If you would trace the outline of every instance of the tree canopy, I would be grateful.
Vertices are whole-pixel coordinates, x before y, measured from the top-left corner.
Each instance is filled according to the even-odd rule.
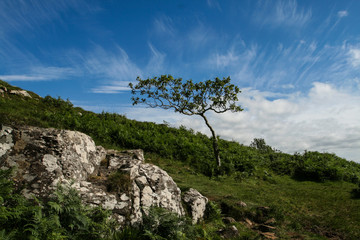
[[[170,75],[162,75],[159,77],[149,78],[144,80],[137,76],[137,85],[129,84],[133,97],[131,98],[134,105],[141,103],[145,104],[153,108],[159,107],[165,109],[172,109],[176,112],[187,115],[198,115],[202,117],[209,128],[212,134],[214,153],[218,166],[221,166],[221,163],[216,134],[205,115],[206,112],[211,111],[218,113],[223,113],[228,111],[237,112],[244,110],[236,104],[238,100],[237,95],[241,92],[239,88],[233,84],[230,83],[231,81],[230,77],[224,78],[223,79],[217,78],[213,80],[209,80],[202,82],[194,82],[190,80],[185,81],[181,78],[174,78]]]

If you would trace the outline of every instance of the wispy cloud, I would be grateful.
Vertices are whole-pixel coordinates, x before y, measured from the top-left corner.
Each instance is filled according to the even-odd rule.
[[[258,90],[267,89],[273,91],[283,91],[290,92],[297,89],[306,90],[312,87],[312,82],[328,82],[340,87],[346,85],[353,86],[358,75],[358,68],[360,65],[360,50],[356,47],[345,44],[332,46],[319,44],[315,41],[301,40],[290,43],[279,43],[277,49],[271,46],[251,45],[232,45],[222,52],[217,50],[206,59],[204,64],[210,71],[216,69],[226,71],[240,86],[257,88]]]
[[[164,70],[164,63],[166,56],[166,54],[161,52],[157,49],[151,44],[150,43],[148,44],[151,54],[151,56],[146,68],[145,72],[148,74],[156,75],[157,74],[162,74]]]
[[[125,84],[121,84],[119,87],[118,85],[117,87],[115,83],[111,85],[103,85],[92,89],[92,92],[95,93],[112,94],[116,94],[120,92],[127,91],[131,90],[130,89],[130,88],[126,86],[121,86]]]
[[[65,80],[69,78],[75,77],[79,75],[79,73],[76,69],[64,67],[65,68],[57,67],[52,67],[36,66],[26,70],[26,73],[22,74],[16,74],[0,75],[0,79],[2,79],[8,81],[42,81],[61,80]]]
[[[349,15],[348,11],[344,10],[340,11],[339,10],[337,14],[339,18],[347,17]]]
[[[21,75],[0,75],[0,79],[10,82],[13,81],[44,81],[49,80],[44,77],[42,76],[37,76]]]
[[[75,0],[63,1],[50,0],[44,1],[33,1],[11,0],[0,1],[0,22],[7,24],[0,24],[0,32],[22,32],[25,30],[39,30],[41,26],[55,20],[61,22],[62,22],[66,12],[69,10],[74,10],[78,12],[92,11],[96,11],[99,9],[94,5],[88,5],[85,1],[80,0],[80,1]]]
[[[312,14],[312,9],[304,9],[299,7],[296,0],[288,0],[290,1],[279,0],[274,3],[274,1],[268,1],[264,0],[258,2],[258,7],[254,15],[255,21],[263,25],[269,25],[274,27],[283,26],[292,26],[301,27],[307,24],[311,20]]]
[[[204,48],[204,47],[208,46],[208,42],[213,42],[215,34],[211,28],[200,21],[198,21],[189,31],[187,35],[187,38],[188,44],[186,44],[187,48],[196,49]]]
[[[352,48],[354,47],[350,48],[348,52],[349,58],[350,63],[355,67],[359,67],[360,65],[360,48]]]
[[[155,18],[153,23],[155,31],[159,34],[164,34],[172,37],[175,36],[176,32],[173,21],[172,20],[169,16],[163,15],[156,18]]]
[[[216,0],[207,0],[207,5],[211,8],[215,8],[219,10],[220,11],[222,11],[222,9],[218,1]]]
[[[0,60],[2,63],[0,70],[2,73],[1,78],[8,81],[40,81],[63,80],[79,76],[80,70],[58,59],[59,55],[55,53],[49,54],[49,50],[44,51],[43,46],[33,46],[33,48],[24,48],[22,40],[24,37],[26,44],[33,45],[34,36],[40,33],[48,35],[44,27],[55,23],[63,26],[64,19],[69,12],[86,13],[99,10],[95,5],[88,5],[88,3],[82,0],[57,1],[53,0],[45,1],[4,0],[0,2],[0,39]],[[47,54],[51,55],[51,60],[45,56]]]
[[[98,86],[92,89],[93,92],[98,93],[115,93],[121,91],[126,90],[128,83],[134,80],[137,76],[141,75],[142,72],[136,64],[132,61],[130,59],[126,52],[122,48],[118,46],[111,50],[107,50],[97,45],[90,52],[86,53],[76,53],[80,56],[76,60],[83,70],[86,75],[90,76],[94,79],[101,79],[102,83]]]
[[[235,51],[228,51],[225,55],[219,54],[217,53],[215,57],[216,66],[222,68],[220,67],[225,67],[231,65],[239,60],[239,56],[238,56],[233,52]]]

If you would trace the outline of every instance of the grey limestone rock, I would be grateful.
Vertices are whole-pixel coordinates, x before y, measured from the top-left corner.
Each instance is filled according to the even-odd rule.
[[[193,224],[197,223],[198,222],[203,218],[208,200],[205,196],[201,195],[196,189],[190,188],[188,191],[183,194],[183,199],[189,210],[191,214]]]
[[[130,223],[135,225],[141,223],[143,214],[147,214],[147,210],[152,206],[162,207],[181,215],[186,214],[181,204],[181,192],[171,177],[164,171],[158,167],[144,162],[143,150],[133,150],[123,151],[107,150],[100,146],[96,146],[93,140],[88,136],[80,132],[54,129],[46,129],[34,127],[23,127],[13,128],[2,126],[0,130],[0,168],[4,169],[15,167],[15,174],[13,178],[17,187],[23,188],[22,192],[24,196],[30,198],[34,196],[45,198],[56,188],[58,184],[63,184],[77,189],[84,203],[94,206],[100,205],[112,211],[114,218],[122,224]]]
[[[10,90],[10,94],[22,96],[23,97],[27,97],[32,98],[31,96],[27,91],[23,90]]]

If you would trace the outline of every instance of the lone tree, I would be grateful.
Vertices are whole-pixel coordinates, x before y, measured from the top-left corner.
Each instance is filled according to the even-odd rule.
[[[217,78],[203,82],[194,83],[192,80],[183,81],[182,78],[174,78],[170,75],[161,75],[161,77],[156,77],[143,80],[139,77],[136,78],[138,84],[134,85],[130,82],[129,86],[133,95],[132,99],[133,105],[143,103],[153,108],[159,107],[165,109],[172,109],[176,112],[187,115],[198,115],[203,118],[206,124],[210,130],[212,135],[214,156],[218,166],[221,167],[221,162],[218,144],[218,140],[214,130],[205,115],[206,112],[211,111],[218,113],[223,113],[227,111],[238,112],[244,110],[235,104],[238,99],[237,94],[241,92],[238,87],[230,83],[231,79],[229,77],[221,79]]]

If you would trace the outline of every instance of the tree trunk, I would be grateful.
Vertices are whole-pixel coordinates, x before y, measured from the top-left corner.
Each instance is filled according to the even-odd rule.
[[[218,141],[215,132],[209,123],[205,115],[204,114],[200,114],[200,115],[204,120],[206,124],[210,130],[212,134],[213,145],[213,149],[216,162],[218,167],[222,166],[221,165],[220,153],[218,145]]]

